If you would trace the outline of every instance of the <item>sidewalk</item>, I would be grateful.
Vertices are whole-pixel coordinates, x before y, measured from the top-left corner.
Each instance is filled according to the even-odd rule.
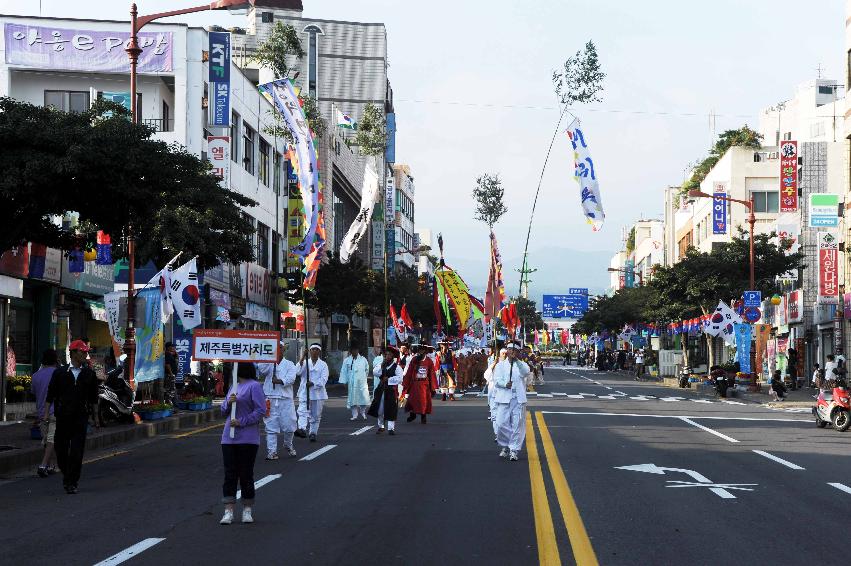
[[[91,431],[87,438],[86,450],[90,451],[131,442],[194,427],[204,423],[221,420],[221,407],[217,405],[211,409],[203,411],[182,411],[178,414],[159,421],[145,422],[138,424],[114,424]],[[8,477],[23,468],[35,468],[41,461],[43,453],[42,441],[31,439],[30,432],[33,421],[28,419],[21,421],[8,421],[0,424],[0,477]]]

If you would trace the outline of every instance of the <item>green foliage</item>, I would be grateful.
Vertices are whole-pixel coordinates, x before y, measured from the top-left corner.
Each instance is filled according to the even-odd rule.
[[[318,275],[314,291],[308,301],[308,305],[316,309],[323,318],[335,313],[350,315],[367,316],[380,312],[375,308],[382,304],[376,300],[377,273],[369,269],[358,256],[354,256],[346,263],[341,262],[338,255],[333,252],[327,252],[327,261],[323,263]]]
[[[388,280],[390,300],[398,311],[403,304],[407,304],[407,308],[414,323],[421,322],[426,329],[430,328],[435,322],[433,299],[432,295],[427,285],[422,287],[414,271],[405,269],[401,271],[393,273]]]
[[[716,164],[731,147],[747,147],[755,149],[761,148],[762,135],[745,125],[741,129],[729,130],[722,133],[707,157],[698,163],[695,167],[690,178],[682,185],[681,193],[686,194],[689,190],[699,189],[701,183]]]
[[[520,296],[512,299],[516,304],[517,314],[527,331],[540,330],[544,329],[544,322],[541,316],[537,310],[537,306],[535,301]]]
[[[84,113],[68,113],[0,97],[0,200],[5,204],[0,211],[0,249],[9,249],[27,240],[69,251],[91,236],[56,224],[52,219],[71,211],[79,212],[80,226],[103,230],[113,237],[113,257],[117,260],[127,256],[121,239],[130,224],[136,237],[136,259],[139,264],[152,260],[161,266],[179,250],[189,257],[198,256],[200,267],[209,267],[224,261],[236,263],[253,259],[253,251],[248,240],[254,229],[250,222],[241,216],[240,207],[255,206],[256,202],[220,185],[220,180],[211,173],[210,165],[181,147],[150,139],[154,131],[147,126],[131,123],[123,106],[100,100]]]
[[[628,254],[633,252],[635,250],[635,246],[636,232],[634,225],[630,230],[627,238],[626,245],[626,251]]]
[[[648,286],[624,288],[617,291],[611,296],[604,296],[599,298],[594,305],[590,307],[583,318],[574,325],[573,332],[583,334],[606,331],[614,332],[620,330],[627,324],[645,320],[645,306],[655,291]]]
[[[387,140],[385,117],[382,110],[373,104],[369,104],[365,106],[362,117],[358,123],[358,128],[353,143],[360,148],[361,155],[366,155],[375,156],[380,155],[385,151]]]
[[[312,96],[301,97],[303,110],[308,121],[308,123],[316,139],[322,139],[327,131],[327,125],[326,121],[322,115],[316,98]]]
[[[473,192],[473,196],[476,202],[475,219],[484,223],[492,230],[494,226],[498,221],[508,210],[504,203],[504,194],[505,192],[498,174],[492,175],[485,173],[477,178],[477,185]]]
[[[289,78],[290,71],[297,66],[298,62],[305,54],[296,30],[292,25],[276,22],[268,39],[258,46],[257,50],[250,60],[272,70],[276,78]]]
[[[553,81],[555,92],[562,104],[586,103],[603,101],[600,95],[603,89],[603,84],[606,74],[602,72],[596,48],[593,42],[589,40],[583,50],[577,51],[575,55],[566,60],[562,70],[553,72]]]

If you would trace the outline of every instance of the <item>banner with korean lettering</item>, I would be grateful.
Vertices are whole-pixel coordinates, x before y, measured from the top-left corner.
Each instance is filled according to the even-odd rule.
[[[159,288],[144,288],[137,293],[136,328],[135,383],[142,383],[164,378],[164,355],[163,326],[161,318],[161,297]],[[140,299],[143,303],[143,308],[138,304]]]
[[[575,119],[566,130],[573,149],[575,170],[574,178],[580,186],[581,206],[586,220],[592,227],[592,231],[599,231],[602,227],[605,217],[601,200],[598,180],[594,163],[590,155],[579,120]]]
[[[222,179],[221,185],[225,188],[229,187],[230,155],[230,136],[208,136],[207,159],[212,165],[212,172]]]
[[[231,54],[231,37],[229,32],[208,32],[209,59],[208,63],[209,71],[208,79],[209,83],[210,113],[210,125],[224,127],[230,126],[230,76]]]
[[[797,141],[783,141],[780,147],[780,212],[796,212],[798,209],[798,175],[797,171],[798,163],[798,154]]]
[[[186,375],[190,374],[190,368],[192,340],[192,334],[193,330],[186,330],[183,325],[179,317],[173,317],[172,325],[173,331],[173,337],[172,341],[177,352],[177,363],[178,369],[175,378],[175,382],[182,383]]]
[[[280,336],[280,332],[274,331],[228,330],[197,329],[193,331],[192,342],[192,358],[197,361],[208,361],[219,360],[225,362],[264,362],[277,363]]]
[[[752,325],[745,323],[737,323],[735,326],[735,340],[737,352],[737,360],[740,366],[740,371],[745,374],[751,374],[751,351]]]
[[[723,235],[727,234],[727,192],[725,183],[715,183],[713,187],[713,207],[712,211],[713,225],[713,235]]]
[[[819,282],[819,290],[818,295],[819,299],[827,298],[834,299],[838,296],[839,291],[838,268],[838,240],[836,236],[829,232],[818,232]]]
[[[447,268],[435,270],[435,277],[439,280],[454,308],[458,318],[459,331],[465,331],[467,326],[469,313],[472,305],[468,288],[466,284],[454,270]]]
[[[120,73],[129,73],[129,61],[124,48],[131,35],[126,31],[83,30],[36,26],[6,22],[4,29],[5,62],[9,65],[32,68]],[[173,71],[173,61],[172,56],[173,32],[138,32],[138,44],[143,50],[138,62],[138,73],[160,73]]]

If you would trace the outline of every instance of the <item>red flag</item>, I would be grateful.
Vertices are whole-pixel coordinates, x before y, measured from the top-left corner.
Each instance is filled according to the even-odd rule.
[[[492,231],[490,234],[491,256],[490,267],[483,312],[485,316],[485,322],[489,322],[492,317],[499,317],[501,309],[505,307],[505,300],[504,285],[502,277],[502,264],[495,236]]]
[[[395,309],[391,302],[389,307],[389,311],[391,319],[392,325],[395,329],[399,330],[400,326],[399,325],[399,320]]]
[[[400,317],[405,326],[409,329],[413,329],[413,323],[407,308],[406,303],[404,303],[400,313]]]

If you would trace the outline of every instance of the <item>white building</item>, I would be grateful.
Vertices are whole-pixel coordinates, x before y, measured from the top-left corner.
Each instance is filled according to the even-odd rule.
[[[797,85],[793,98],[764,108],[760,114],[759,132],[763,137],[763,146],[776,148],[781,140],[814,141],[836,142],[843,139],[844,126],[845,90],[844,85],[833,79],[817,79]]]
[[[662,220],[657,219],[639,220],[634,226],[635,233],[634,244],[634,250],[632,254],[633,268],[636,273],[637,284],[641,281],[648,282],[652,277],[653,270],[655,266],[664,264],[664,224]]]
[[[430,261],[428,255],[434,247],[432,230],[429,228],[416,228],[416,241],[419,246],[426,246],[430,249],[419,255],[417,262],[417,271],[418,275],[425,275],[430,278],[434,275],[434,267]]]
[[[408,165],[402,164],[393,164],[392,169],[395,183],[394,202],[394,212],[391,218],[394,225],[395,246],[394,244],[396,262],[406,266],[410,269],[417,269],[417,260],[415,254],[411,253],[414,249],[415,232],[415,218],[414,213],[415,191],[414,178]]]

